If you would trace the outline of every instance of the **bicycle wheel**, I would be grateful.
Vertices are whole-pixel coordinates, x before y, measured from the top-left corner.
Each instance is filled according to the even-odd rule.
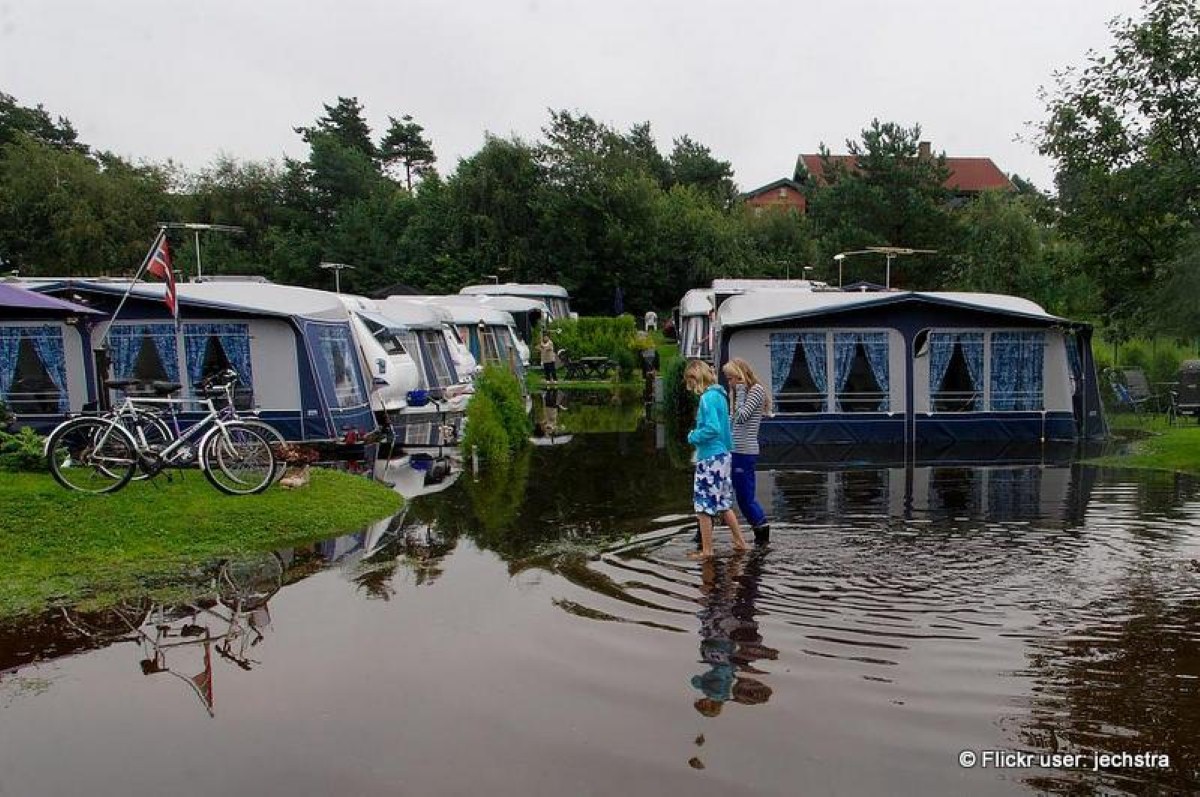
[[[114,422],[98,418],[78,418],[60,425],[51,435],[47,443],[47,464],[55,480],[68,489],[96,494],[116,491],[128,483],[137,468],[137,447],[127,431]]]
[[[175,436],[171,429],[159,415],[149,412],[140,412],[135,416],[120,416],[119,421],[132,438],[140,449],[158,452],[163,450],[174,441]],[[138,468],[131,480],[138,481],[152,478],[154,474]]]
[[[216,428],[207,435],[201,445],[201,468],[208,480],[218,489],[231,495],[246,495],[261,492],[271,484],[275,473],[275,459],[270,442],[261,431],[239,423],[231,423]]]
[[[287,469],[287,464],[282,455],[286,441],[280,432],[272,425],[259,419],[242,417],[238,419],[237,423],[261,432],[271,445],[272,452],[275,457],[275,471],[271,481],[277,482],[282,478]]]

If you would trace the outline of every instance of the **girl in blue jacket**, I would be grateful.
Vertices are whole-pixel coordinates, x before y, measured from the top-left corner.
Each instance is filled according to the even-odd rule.
[[[701,549],[697,556],[704,559],[713,555],[713,527],[715,518],[718,514],[730,529],[735,550],[744,550],[748,547],[743,537],[735,514],[732,510],[733,492],[731,477],[731,464],[732,436],[725,390],[717,384],[713,369],[703,361],[691,360],[685,370],[684,379],[686,388],[700,395],[695,428],[688,434],[688,442],[696,448],[696,460],[694,483],[694,510],[697,514],[701,537]]]

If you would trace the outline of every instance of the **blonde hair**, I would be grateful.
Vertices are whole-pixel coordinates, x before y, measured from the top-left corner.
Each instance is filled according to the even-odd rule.
[[[716,382],[716,376],[711,366],[702,360],[692,359],[688,363],[684,373],[684,382],[686,387],[693,392],[701,393]]]
[[[761,385],[750,363],[743,359],[735,357],[726,362],[722,369],[727,378],[736,378],[745,383],[748,389],[756,385]],[[763,410],[764,414],[769,414],[771,410],[771,397],[770,392],[764,385],[764,403]]]

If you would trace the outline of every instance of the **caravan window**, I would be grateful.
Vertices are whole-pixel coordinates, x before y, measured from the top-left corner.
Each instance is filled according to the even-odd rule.
[[[1038,411],[1044,408],[1044,364],[1045,332],[993,332],[990,336],[991,372],[990,381],[991,407],[992,411]]]
[[[928,345],[929,363],[930,404],[934,412],[961,412],[982,411],[984,407],[984,335],[980,332],[930,332]]]
[[[322,326],[317,334],[315,351],[320,380],[327,394],[326,398],[332,405],[340,408],[358,406],[366,402],[364,395],[358,366],[357,353],[349,328],[342,326]]]
[[[774,333],[770,335],[771,381],[774,405],[777,412],[782,414],[803,413],[822,413],[827,411],[826,344],[827,335],[823,332],[805,333]]]
[[[231,369],[237,372],[239,379],[234,392],[235,406],[239,409],[249,409],[254,406],[249,325],[244,323],[226,323],[222,324],[185,324],[184,329],[184,345],[189,385],[194,395],[202,381],[227,369]]]
[[[175,324],[171,323],[118,325],[112,328],[108,341],[112,377],[116,379],[133,379],[146,383],[157,381],[180,382],[180,374]]]
[[[65,355],[61,328],[46,325],[33,327],[0,327],[0,397],[14,414],[54,414],[67,412],[69,408],[67,389]]]
[[[446,339],[442,331],[438,330],[419,330],[419,337],[425,351],[431,387],[441,388],[455,383],[456,378]]]
[[[398,356],[407,354],[406,348],[396,333],[388,329],[381,328],[373,333],[373,337],[377,340],[384,349],[387,355],[392,356]]]
[[[833,335],[834,381],[838,411],[847,413],[886,412],[890,406],[889,377],[889,353],[888,332],[840,332]]]

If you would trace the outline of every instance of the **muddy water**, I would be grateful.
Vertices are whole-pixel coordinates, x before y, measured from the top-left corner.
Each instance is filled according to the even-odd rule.
[[[689,473],[652,427],[590,435],[567,427],[506,470],[477,480],[428,462],[377,463],[376,474],[415,498],[402,514],[356,534],[268,557],[249,557],[197,575],[190,597],[162,607],[134,599],[104,614],[63,612],[0,632],[0,795],[423,794],[870,794],[1187,793],[1200,789],[1200,575],[1200,488],[1185,478],[1096,470],[1066,463],[830,469],[809,465],[769,466],[760,473],[759,496],[773,518],[773,543],[743,556],[731,555],[726,537],[714,563],[689,561]],[[1093,768],[1094,753],[1166,754],[1170,765]],[[992,751],[1033,753],[1025,768],[981,767]],[[1041,753],[1085,754],[1070,766],[1036,766]],[[962,750],[977,754],[976,767],[959,766]]]

